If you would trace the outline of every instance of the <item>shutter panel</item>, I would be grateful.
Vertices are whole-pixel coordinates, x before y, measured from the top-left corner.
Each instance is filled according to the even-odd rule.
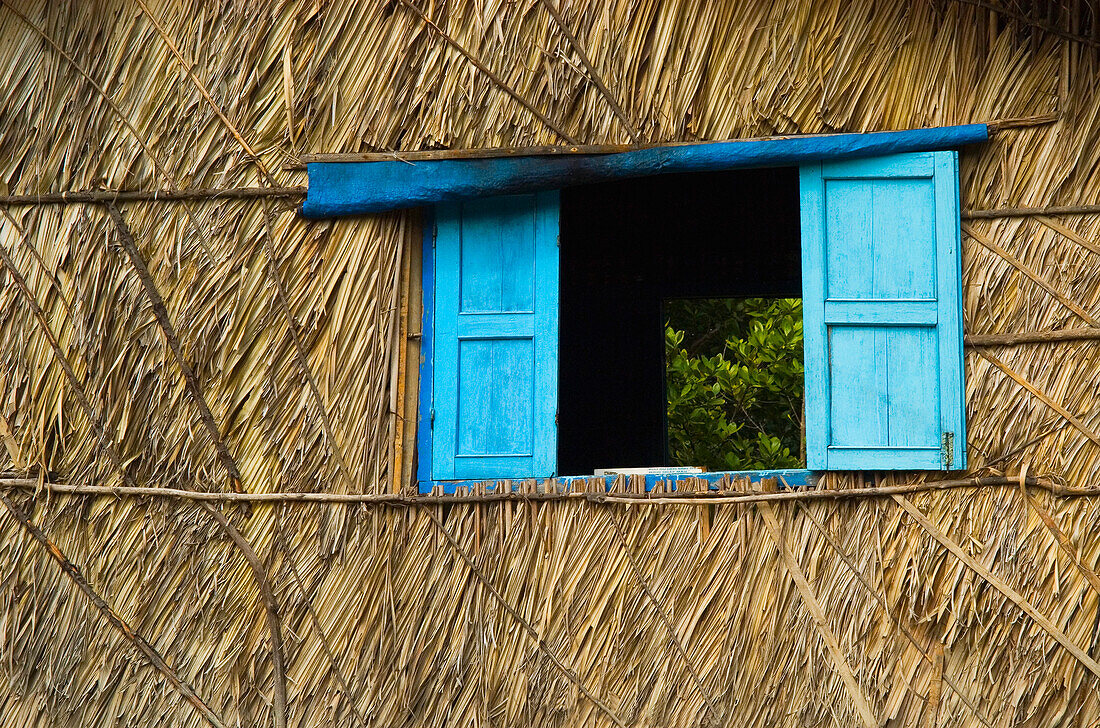
[[[807,467],[824,470],[892,470],[961,469],[965,467],[965,429],[962,348],[960,249],[957,152],[933,152],[803,166],[800,173],[801,197],[805,342]]]
[[[432,478],[438,480],[497,478],[547,477],[554,474],[556,459],[556,432],[558,317],[558,192],[534,194],[483,199],[438,207],[435,259],[434,385],[434,418],[432,444]]]

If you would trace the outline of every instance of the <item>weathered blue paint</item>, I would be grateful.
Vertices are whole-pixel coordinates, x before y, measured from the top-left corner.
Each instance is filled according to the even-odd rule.
[[[419,397],[417,443],[417,479],[420,484],[431,480],[432,427],[433,397],[434,340],[435,258],[435,220],[434,211],[429,209],[422,215],[423,238],[422,261],[422,316],[419,371]]]
[[[807,466],[815,470],[879,470],[960,469],[965,467],[965,424],[962,358],[960,244],[957,152],[926,152],[884,158],[805,165],[800,169],[803,271],[803,308],[805,339]],[[945,432],[950,438],[949,457],[945,458]]]
[[[558,192],[492,198],[440,206],[436,211],[433,370],[434,412],[430,479],[550,477],[554,474],[556,459],[557,354],[558,342]]]
[[[778,479],[780,487],[804,487],[814,485],[815,479],[812,471],[805,469],[780,469],[774,470],[711,472],[693,475],[645,475],[645,488],[648,493],[662,483],[676,491],[678,483],[691,479],[702,480],[709,483],[711,491],[717,489],[716,483],[724,477],[744,479],[757,483],[765,479]],[[441,486],[445,494],[453,494],[460,488],[471,488],[478,484],[486,484],[487,490],[495,491],[498,483],[490,479],[468,479],[464,480],[432,481],[419,483],[421,493],[430,493],[436,486]],[[536,482],[550,489],[571,487],[582,482],[591,482],[600,477],[604,480],[606,488],[610,490],[618,476],[609,475],[605,476],[561,476],[554,478],[536,478]]]
[[[406,162],[398,161],[359,163],[312,163],[307,165],[309,181],[307,198],[301,209],[304,217],[317,218],[362,214],[490,196],[558,189],[573,185],[660,174],[699,171],[716,171],[740,168],[800,165],[819,161],[889,155],[902,152],[953,149],[988,139],[988,130],[984,123],[958,126],[901,131],[792,137],[668,146],[607,155],[576,155]]]

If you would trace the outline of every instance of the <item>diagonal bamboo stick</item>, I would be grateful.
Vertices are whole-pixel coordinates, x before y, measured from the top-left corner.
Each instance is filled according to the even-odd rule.
[[[1021,479],[1019,491],[1027,504],[1040,518],[1077,570],[1090,585],[1095,593],[1100,597],[1100,576],[1082,561],[1077,550],[1069,536],[1060,528],[1046,508],[1028,493],[1025,480]]]
[[[283,554],[294,581],[305,602],[312,626],[317,634],[320,642],[349,705],[359,724],[363,728],[367,728],[367,722],[357,706],[357,695],[351,690],[349,682],[339,664],[331,644],[298,571],[294,557],[284,537],[281,512],[277,508],[275,512],[276,524],[275,537],[279,547]]]
[[[27,515],[12,502],[5,493],[0,492],[0,501],[8,511],[78,587],[113,627],[124,635],[142,654],[199,713],[213,728],[226,728],[226,725],[190,684],[186,682],[154,647],[134,630],[95,590],[87,580],[78,566],[71,561],[30,519]]]
[[[262,200],[264,225],[264,251],[269,271],[269,277],[273,283],[276,293],[276,300],[287,322],[297,360],[313,397],[317,403],[322,426],[338,465],[349,487],[354,484],[342,445],[336,436],[335,429],[309,362],[299,329],[290,307],[289,297],[282,280],[273,237],[270,206],[268,200]]]
[[[1092,326],[1100,326],[1100,321],[1078,304],[1059,291],[1053,286],[1010,253],[991,239],[973,229],[971,225],[963,225],[962,230],[971,238],[999,256],[1011,265]]]
[[[1010,378],[1060,415],[1094,443],[1100,446],[1100,434],[1091,428],[1026,379],[1007,366],[1004,362],[987,350],[977,349],[979,355],[992,363]]]
[[[576,52],[588,73],[591,80],[606,100],[614,113],[635,143],[641,143],[641,138],[635,127],[630,121],[617,99],[604,82],[600,73],[595,69],[584,48],[572,32],[555,6],[553,0],[540,0]]]
[[[1056,232],[1089,251],[1096,254],[1100,254],[1100,246],[1093,242],[1085,238],[1067,226],[1048,216],[1042,215],[1035,218],[1040,224]]]
[[[133,125],[129,118],[120,108],[106,91],[74,57],[68,53],[43,29],[36,24],[27,16],[14,7],[6,0],[0,0],[0,5],[6,7],[26,25],[34,31],[78,72],[82,75],[111,109],[141,148],[154,167],[173,188],[178,188],[179,184],[176,178]],[[211,261],[215,259],[212,250],[206,245],[203,227],[191,207],[185,203],[185,211],[197,233],[197,240]]]
[[[164,303],[128,227],[114,203],[107,203],[108,212],[119,234],[120,241],[134,268],[151,303],[157,321],[170,346],[194,402],[199,408],[201,418],[217,449],[219,460],[226,472],[233,492],[242,492],[241,477],[235,461],[229,451],[194,373],[186,359]],[[287,715],[286,698],[286,681],[282,642],[281,623],[277,604],[266,570],[249,542],[231,522],[217,509],[204,502],[201,506],[220,526],[236,546],[250,567],[260,594],[270,635],[274,684],[273,715],[275,728],[286,728]]]
[[[297,329],[297,324],[289,307],[286,289],[277,266],[268,207],[264,200],[265,254],[268,261],[267,270],[277,293],[276,297],[291,333],[298,363],[316,401],[321,417],[323,430],[346,478],[351,481],[342,447],[336,438],[327,406],[321,395]],[[178,64],[187,75],[211,108],[256,166],[261,184],[266,180],[271,189],[277,189],[279,185],[260,157],[247,142],[236,126],[220,108],[202,82],[193,72],[176,45],[157,18],[148,8],[143,0],[135,0],[175,58]]]
[[[721,717],[702,681],[677,633],[666,608],[650,587],[633,553],[613,510],[610,510],[609,516],[622,549],[635,576],[647,597],[651,600],[657,609],[658,614],[669,633],[682,659],[687,667],[696,687],[713,719],[717,722],[721,723]]]
[[[122,459],[107,434],[105,423],[92,406],[84,388],[61,346],[60,342],[50,326],[44,312],[11,257],[5,246],[0,245],[0,261],[7,270],[20,293],[31,310],[40,329],[50,345],[55,359],[61,367],[102,448],[106,453],[112,465],[120,474],[121,478],[127,487],[138,487],[124,468]]]
[[[276,187],[198,188],[151,190],[80,190],[35,194],[6,195],[0,196],[0,204],[11,206],[31,206],[64,204],[149,201],[156,202],[207,201],[215,202],[227,200],[270,198],[298,198],[306,195],[308,189],[304,186]]]
[[[200,507],[208,513],[224,530],[244,557],[252,572],[261,596],[271,644],[272,669],[274,686],[273,691],[273,717],[276,728],[286,728],[287,705],[285,660],[283,654],[282,628],[278,605],[265,568],[250,543],[219,509],[207,503],[199,503]]]
[[[75,321],[75,314],[71,300],[66,294],[56,273],[48,264],[28,234],[6,208],[0,208],[0,213],[15,229],[23,245],[31,254],[40,268],[50,280],[52,286],[61,300],[70,321]]]
[[[910,501],[902,495],[894,495],[894,499],[921,527],[964,564],[1011,601],[1035,621],[1037,625],[1075,657],[1078,661],[1096,677],[1100,677],[1100,665],[1075,643],[1044,614],[1021,594],[964,551],[962,547],[941,530],[922,512]]]
[[[864,725],[868,728],[878,728],[881,724],[863,693],[831,628],[821,606],[813,592],[808,580],[792,554],[789,545],[783,535],[771,505],[767,503],[758,503],[758,509],[777,548],[788,573],[800,594],[803,602],[813,619],[822,640],[825,644],[832,659],[833,667],[841,678]]]
[[[187,63],[178,48],[155,15],[149,9],[144,0],[135,0],[146,17],[150,20],[159,36],[165,43],[176,60],[181,69],[188,76],[212,109],[256,165],[265,175],[273,187],[277,186],[274,179],[264,166],[259,156],[239,133],[234,125],[220,108],[205,87],[193,72],[191,65]]]
[[[408,0],[397,0],[399,4],[413,12],[420,19],[495,84],[504,91],[560,137],[571,144],[577,144],[576,140],[570,135],[558,124],[552,120],[476,57]]]
[[[884,596],[874,587],[837,540],[825,527],[805,504],[796,502],[797,506],[807,517],[842,561],[865,588],[870,595],[880,606],[888,617],[918,651],[922,658],[934,666],[938,659],[943,681],[948,685],[984,726],[992,726],[989,720],[953,677],[942,670],[942,653],[932,657],[922,646],[915,633],[891,611]]]
[[[0,501],[17,520],[61,567],[63,571],[108,619],[109,623],[135,645],[150,662],[203,716],[214,728],[225,728],[224,723],[201,698],[193,687],[182,679],[154,648],[113,611],[85,578],[82,573],[29,519],[4,493],[0,492]],[[38,304],[4,246],[0,245],[0,259],[33,312],[66,376],[113,466],[128,487],[134,487],[134,481],[124,468],[116,448],[107,436],[103,420],[91,405],[82,386]]]
[[[475,576],[513,618],[517,620],[539,648],[551,661],[577,688],[588,699],[616,725],[624,728],[628,725],[603,701],[594,695],[584,684],[576,673],[564,664],[531,624],[514,608],[494,586],[472,559],[468,553],[447,529],[432,509],[427,509],[426,513],[448,542],[452,548],[460,557]]]
[[[213,441],[219,460],[229,476],[231,489],[238,493],[243,492],[240,471],[226,444],[199,384],[196,374],[185,356],[175,328],[169,316],[167,309],[145,261],[137,247],[131,231],[118,209],[113,203],[107,203],[106,208],[116,229],[121,246],[126,253],[150,302],[154,315],[181,372],[190,395],[198,410],[201,422]]]
[[[988,237],[978,233],[971,226],[963,225],[963,231],[970,237],[999,256],[1045,290],[1065,306],[1084,319],[1094,327],[1099,325],[1096,319],[1078,304],[1059,291],[1055,287],[1029,268],[1021,261]]]
[[[173,176],[137,131],[133,125],[105,90],[71,55],[67,53],[44,31],[4,0],[0,1],[49,44],[87,80],[115,113],[155,166],[174,188],[178,186]],[[281,627],[272,596],[271,607],[266,609],[268,625],[271,632],[273,670],[275,678],[274,717],[276,728],[286,728],[286,681],[281,650]],[[204,508],[211,513],[252,566],[261,594],[269,596],[273,593],[266,581],[266,575],[261,566],[259,572],[254,569],[259,562],[247,541],[234,526],[218,513],[204,504]],[[190,207],[185,203],[186,213],[199,236],[200,244],[212,259],[214,255],[202,240],[209,236]],[[44,330],[51,341],[55,353],[72,382],[78,381],[47,325]],[[135,486],[125,471],[112,444],[107,454],[113,454],[113,463],[129,487]],[[91,408],[85,395],[82,401],[101,436],[105,438],[105,430],[102,423]],[[39,308],[38,315],[41,324],[45,322]],[[6,264],[11,262],[5,249]],[[262,164],[257,157],[257,164],[262,168]],[[269,600],[265,597],[265,608]],[[78,385],[77,391],[83,393]]]

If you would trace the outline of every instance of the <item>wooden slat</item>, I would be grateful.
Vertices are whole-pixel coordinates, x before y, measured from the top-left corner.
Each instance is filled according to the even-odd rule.
[[[394,435],[391,492],[400,494],[405,473],[405,432],[407,419],[406,399],[408,348],[411,267],[412,249],[420,245],[419,226],[410,226],[405,230],[401,258],[401,275],[399,295],[399,310],[397,338],[394,343],[396,363],[396,385],[391,393],[391,412],[394,418]],[[419,219],[419,215],[410,215],[415,219]]]

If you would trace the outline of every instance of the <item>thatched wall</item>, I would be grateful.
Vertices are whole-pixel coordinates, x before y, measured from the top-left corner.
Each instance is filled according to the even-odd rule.
[[[1094,500],[1039,493],[1029,506],[1018,489],[988,486],[912,496],[931,522],[920,524],[898,499],[691,506],[614,506],[582,500],[405,507],[292,503],[225,510],[269,573],[282,626],[285,681],[275,666],[262,599],[246,560],[209,513],[187,500],[6,492],[226,726],[279,724],[272,696],[286,682],[289,725],[858,725],[887,720],[892,725],[1088,725],[1100,717],[1095,655],[1100,532]],[[414,214],[308,224],[294,214],[292,197],[119,204],[172,327],[160,322],[124,237],[101,204],[4,206],[0,240],[10,259],[0,273],[0,429],[6,469],[69,485],[122,485],[149,487],[229,491],[226,456],[236,465],[244,491],[387,492],[394,444],[402,259],[416,239]],[[0,193],[27,194],[94,189],[150,190],[304,185],[304,174],[283,169],[302,153],[557,143],[563,140],[399,3],[14,2],[0,7]],[[1097,202],[1100,149],[1095,50],[964,2],[569,2],[563,15],[644,142],[904,128],[1057,113],[1056,124],[1003,132],[961,158],[964,208]],[[0,511],[0,725],[206,725],[201,714],[76,587],[8,510]],[[1099,451],[1095,342],[1074,341],[967,351],[969,456],[974,475],[1027,472],[1077,487],[1093,485]],[[1100,216],[973,219],[964,246],[964,302],[967,333],[1034,331],[1098,324]],[[632,140],[542,4],[434,3],[428,15],[570,137],[589,144]],[[211,433],[170,344],[175,338],[217,426]],[[823,488],[864,486],[859,477],[831,476]],[[889,476],[870,484],[917,482],[919,476]]]

